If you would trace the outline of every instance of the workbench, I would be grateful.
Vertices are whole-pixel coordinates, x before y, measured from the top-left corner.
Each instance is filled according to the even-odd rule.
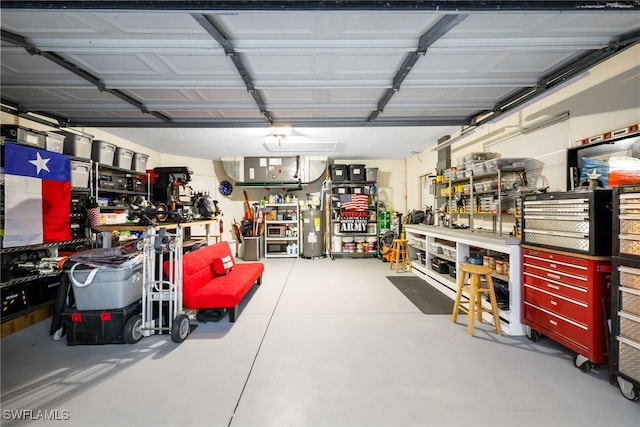
[[[160,222],[156,224],[156,228],[165,228],[168,230],[175,230],[181,224],[184,231],[183,238],[185,240],[191,239],[191,227],[204,226],[205,230],[205,238],[208,244],[220,241],[221,235],[218,228],[218,219],[215,218],[207,220],[187,221],[179,223],[166,223]],[[104,224],[97,227],[97,231],[101,232],[102,236],[103,247],[107,248],[112,246],[112,235],[113,231],[139,231],[146,232],[150,225],[126,224]]]

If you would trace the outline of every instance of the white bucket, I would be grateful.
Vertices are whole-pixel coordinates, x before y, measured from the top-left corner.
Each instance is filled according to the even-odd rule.
[[[331,240],[332,252],[341,252],[342,250],[342,237],[338,236],[332,236]]]

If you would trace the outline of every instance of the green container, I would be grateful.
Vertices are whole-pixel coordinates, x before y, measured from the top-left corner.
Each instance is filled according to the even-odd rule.
[[[378,220],[380,232],[380,235],[384,234],[390,230],[390,223],[391,213],[387,211],[379,211],[378,216]]]

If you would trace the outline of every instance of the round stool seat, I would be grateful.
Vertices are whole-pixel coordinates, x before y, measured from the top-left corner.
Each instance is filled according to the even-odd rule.
[[[490,267],[482,265],[478,265],[466,263],[460,263],[460,271],[472,274],[486,275],[490,275],[494,271]]]
[[[401,265],[404,270],[412,271],[412,265],[409,253],[408,244],[408,240],[399,238],[393,240],[391,256],[390,261],[390,269],[393,269],[393,265],[395,262],[395,269],[397,273]]]

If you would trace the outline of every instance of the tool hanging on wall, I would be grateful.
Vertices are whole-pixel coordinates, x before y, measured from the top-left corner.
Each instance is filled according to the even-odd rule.
[[[255,218],[254,211],[251,205],[246,191],[244,191],[244,214],[241,226],[242,235],[246,237],[250,237],[254,235],[254,230]]]

